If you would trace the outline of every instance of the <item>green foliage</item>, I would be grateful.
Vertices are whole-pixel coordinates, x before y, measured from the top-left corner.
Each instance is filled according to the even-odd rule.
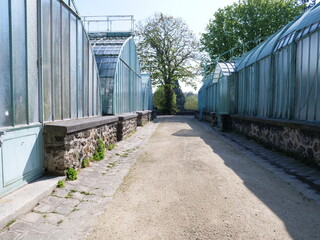
[[[74,168],[68,168],[66,171],[67,179],[72,181],[77,179],[78,173]]]
[[[159,13],[157,13],[151,18],[147,19],[144,23],[140,23],[137,28],[136,35],[138,40],[137,47],[142,66],[142,70],[149,72],[154,85],[160,86],[164,86],[165,97],[164,99],[163,110],[169,114],[174,110],[174,106],[172,105],[174,94],[173,89],[176,81],[183,82],[191,86],[196,87],[194,80],[199,69],[197,61],[199,58],[198,41],[185,22],[181,19]]]
[[[114,150],[115,144],[110,144],[107,146],[107,150],[111,151],[113,148]]]
[[[105,151],[106,147],[104,141],[101,139],[99,139],[98,142],[98,144],[96,148],[96,152],[94,154],[92,158],[96,161],[100,161],[100,160],[104,159],[105,155]]]
[[[206,33],[202,34],[201,42],[202,46],[202,50],[208,53],[212,65],[214,64],[214,60],[220,55],[233,48],[243,45],[243,47],[235,49],[232,54],[235,55],[242,55],[244,51],[249,51],[258,44],[255,40],[269,36],[290,22],[297,16],[302,13],[304,9],[304,5],[299,5],[296,0],[241,0],[239,2],[221,9],[214,13],[214,18],[210,20],[207,26]],[[222,60],[227,60],[231,57],[231,53],[225,55],[220,58]]]
[[[90,160],[88,158],[84,158],[86,159],[83,159],[82,164],[82,168],[85,168],[90,166]]]
[[[64,188],[65,186],[64,187],[64,182],[61,180],[59,180],[57,186],[59,188]]]
[[[166,103],[164,87],[163,86],[159,86],[156,90],[153,96],[153,102],[154,106],[158,109],[158,111],[162,112],[166,112]],[[176,102],[176,96],[177,95],[173,94],[172,103],[171,101],[172,109],[172,110],[177,111]]]
[[[186,110],[197,110],[198,106],[198,98],[196,96],[192,95],[188,97],[187,96],[186,102],[184,106]]]

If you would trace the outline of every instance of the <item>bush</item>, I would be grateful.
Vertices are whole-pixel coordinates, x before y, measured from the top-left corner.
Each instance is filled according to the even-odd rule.
[[[67,178],[68,180],[72,180],[72,181],[77,179],[77,174],[78,174],[76,170],[73,168],[68,168],[66,171]]]

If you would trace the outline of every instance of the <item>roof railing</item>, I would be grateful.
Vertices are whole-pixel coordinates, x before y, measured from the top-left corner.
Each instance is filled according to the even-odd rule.
[[[103,15],[99,16],[82,16],[82,20],[87,31],[88,32],[130,32],[132,36],[134,33],[134,27],[135,23],[134,16],[132,15]]]

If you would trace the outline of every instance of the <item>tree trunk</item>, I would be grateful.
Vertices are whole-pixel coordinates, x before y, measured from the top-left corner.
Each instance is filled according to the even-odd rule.
[[[165,114],[172,114],[173,112],[173,90],[170,85],[166,85],[164,86],[165,96]]]

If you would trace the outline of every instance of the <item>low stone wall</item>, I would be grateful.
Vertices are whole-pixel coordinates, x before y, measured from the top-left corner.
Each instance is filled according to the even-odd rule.
[[[295,121],[275,119],[252,117],[236,115],[230,115],[230,119],[231,127],[233,131],[244,135],[254,139],[266,145],[286,153],[287,154],[292,156],[320,166],[320,125],[304,121]]]
[[[137,113],[137,124],[138,126],[142,126],[146,124],[148,122],[152,120],[152,111],[148,110],[144,111],[139,111],[135,112]]]
[[[137,119],[138,115],[137,114],[133,114],[129,113],[131,114],[118,115],[119,120],[118,118],[117,135],[117,140],[120,141],[128,136],[132,131],[136,130],[137,126]]]
[[[113,143],[116,143],[117,139],[117,131],[118,117],[110,116],[106,116],[104,117],[93,117],[81,119],[69,120],[45,124],[45,166],[46,172],[54,174],[64,175],[67,168],[72,167],[76,169],[80,169],[83,159],[92,157],[96,149],[98,139],[101,139],[105,142],[106,146]]]

